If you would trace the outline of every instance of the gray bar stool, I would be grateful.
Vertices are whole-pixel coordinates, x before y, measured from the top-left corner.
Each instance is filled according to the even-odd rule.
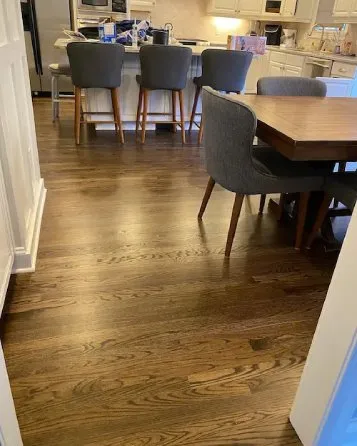
[[[172,92],[172,121],[149,121],[156,123],[162,122],[174,124],[174,132],[177,124],[181,127],[182,143],[185,144],[185,126],[183,96],[183,90],[186,85],[188,72],[192,57],[192,49],[184,47],[161,45],[149,45],[141,47],[140,52],[141,75],[137,75],[137,81],[140,87],[138,104],[136,122],[136,133],[141,125],[141,143],[145,142],[147,118],[148,115],[164,115],[168,113],[148,113],[148,100],[149,92],[153,90],[167,90]],[[176,121],[176,95],[178,92],[180,107],[180,121]]]
[[[239,94],[244,88],[247,74],[253,57],[252,53],[244,51],[239,51],[215,49],[207,49],[202,52],[202,76],[193,78],[196,86],[195,96],[191,115],[189,131],[191,131],[194,123],[200,129],[199,134],[199,144],[202,144],[203,130],[203,125],[198,125],[195,121],[196,112],[198,100],[203,86],[208,86],[218,91],[224,91],[228,93],[233,92]]]
[[[62,76],[71,77],[71,70],[69,64],[60,64],[54,63],[49,65],[49,70],[51,74],[51,90],[52,110],[52,114],[53,122],[59,118],[59,105],[61,101],[60,99],[60,95],[58,83],[60,77]]]
[[[121,143],[125,143],[120,114],[119,94],[118,90],[121,84],[121,76],[125,50],[124,46],[119,44],[96,43],[80,42],[72,42],[67,45],[67,49],[72,75],[72,81],[75,87],[75,130],[76,144],[80,144],[80,123],[88,123],[83,119],[83,115],[89,115],[94,113],[81,111],[81,89],[98,88],[110,89],[111,93],[114,121],[88,121],[91,123],[114,122],[117,133],[119,129]],[[109,112],[95,113],[96,114],[108,114]]]

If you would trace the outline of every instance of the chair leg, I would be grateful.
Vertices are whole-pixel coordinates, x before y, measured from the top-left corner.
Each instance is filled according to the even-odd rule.
[[[180,113],[181,129],[182,145],[186,143],[185,132],[185,128],[184,109],[184,104],[183,91],[181,90],[178,91],[179,96]]]
[[[264,194],[262,194],[260,199],[259,214],[260,215],[262,215],[263,214],[266,201],[266,195]]]
[[[286,198],[286,194],[282,193],[280,196],[279,203],[279,210],[277,216],[277,221],[281,221],[284,213],[284,209]]]
[[[146,131],[146,127],[148,108],[148,91],[147,89],[143,89],[143,109],[142,124],[141,143],[143,144],[145,143]]]
[[[346,162],[340,162],[338,165],[338,173],[344,173],[346,170]],[[337,208],[339,205],[339,201],[336,199],[334,199],[333,206],[335,208]]]
[[[52,109],[52,121],[55,122],[56,118],[56,110],[55,93],[55,76],[52,76],[51,79],[51,91]]]
[[[172,91],[172,120],[175,122],[176,120],[176,91]],[[173,126],[173,132],[176,133],[177,131],[177,127],[175,123],[174,123]]]
[[[189,132],[191,132],[194,121],[195,118],[198,101],[201,92],[201,88],[200,86],[196,86],[196,90],[194,100],[193,106],[191,114],[189,129]]]
[[[136,136],[138,133],[140,120],[142,109],[143,95],[143,91],[141,87],[140,86],[139,94],[137,110],[136,121]]]
[[[55,78],[55,97],[57,102],[55,102],[56,118],[59,119],[60,105],[59,99],[60,101],[59,84],[59,78],[57,75]]]
[[[202,145],[203,137],[204,122],[203,121],[203,113],[201,116],[200,130],[199,128],[198,143],[200,145]]]
[[[310,192],[302,192],[304,193],[300,193],[298,213],[297,227],[296,234],[295,248],[296,250],[300,250],[301,249],[304,230],[306,219],[308,205],[310,196]]]
[[[80,143],[80,135],[81,115],[81,88],[77,87],[75,87],[75,136],[76,144],[79,145]]]
[[[119,95],[119,89],[117,88],[112,88],[111,91],[111,95],[114,118],[116,134],[119,130],[121,144],[124,144],[124,135],[122,127],[120,108]]]
[[[205,193],[200,209],[198,216],[198,220],[202,220],[203,215],[207,206],[209,200],[211,196],[213,189],[215,185],[215,181],[211,176],[208,181],[208,182]]]
[[[332,198],[327,194],[326,193],[323,201],[318,212],[317,217],[307,241],[306,245],[306,249],[310,249],[313,242],[315,238],[317,233],[321,227],[327,215]]]
[[[225,257],[230,257],[232,246],[234,239],[236,231],[238,220],[240,215],[243,202],[244,198],[244,194],[240,194],[236,193],[235,200],[233,208],[228,236],[226,246],[225,253]]]

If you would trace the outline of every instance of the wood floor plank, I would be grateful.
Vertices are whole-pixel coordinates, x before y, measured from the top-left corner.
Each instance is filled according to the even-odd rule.
[[[144,147],[127,133],[125,146],[120,145],[113,132],[83,131],[83,144],[75,147],[73,131],[73,109],[70,103],[61,107],[61,120],[53,125],[51,120],[50,101],[41,99],[34,102],[42,172],[48,189],[36,272],[12,278],[2,325],[2,342],[25,446],[182,446],[295,446],[301,444],[288,421],[289,413],[336,260],[336,255],[317,252],[306,255],[293,250],[294,230],[268,214],[258,216],[259,200],[251,196],[244,202],[230,261],[224,260],[224,249],[234,196],[218,186],[214,190],[202,224],[196,218],[207,182],[203,149],[197,147],[195,134],[183,148],[178,134],[148,134]]]

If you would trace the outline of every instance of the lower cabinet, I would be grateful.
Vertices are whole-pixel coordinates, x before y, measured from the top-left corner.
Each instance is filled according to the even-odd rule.
[[[325,83],[327,87],[327,97],[349,97],[353,96],[352,93],[355,80],[340,78],[332,78],[320,77],[322,78],[317,78]]]
[[[247,76],[245,88],[245,93],[251,94],[255,94],[257,91],[257,84],[258,80],[262,77],[268,76],[269,64],[269,53],[262,56],[258,56],[253,59],[249,70]]]
[[[288,76],[301,77],[302,75],[305,58],[304,56],[275,51],[271,51],[270,55],[269,64],[269,71],[268,69],[269,76]]]

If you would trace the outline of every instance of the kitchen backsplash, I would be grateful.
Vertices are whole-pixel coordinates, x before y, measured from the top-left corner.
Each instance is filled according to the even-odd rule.
[[[131,17],[143,18],[148,19],[150,16],[154,26],[164,26],[166,22],[171,22],[174,27],[174,37],[204,39],[212,42],[223,43],[227,43],[227,34],[246,34],[249,29],[249,21],[236,19],[219,18],[207,16],[207,0],[156,0],[156,6],[150,15],[138,12],[133,12]]]

